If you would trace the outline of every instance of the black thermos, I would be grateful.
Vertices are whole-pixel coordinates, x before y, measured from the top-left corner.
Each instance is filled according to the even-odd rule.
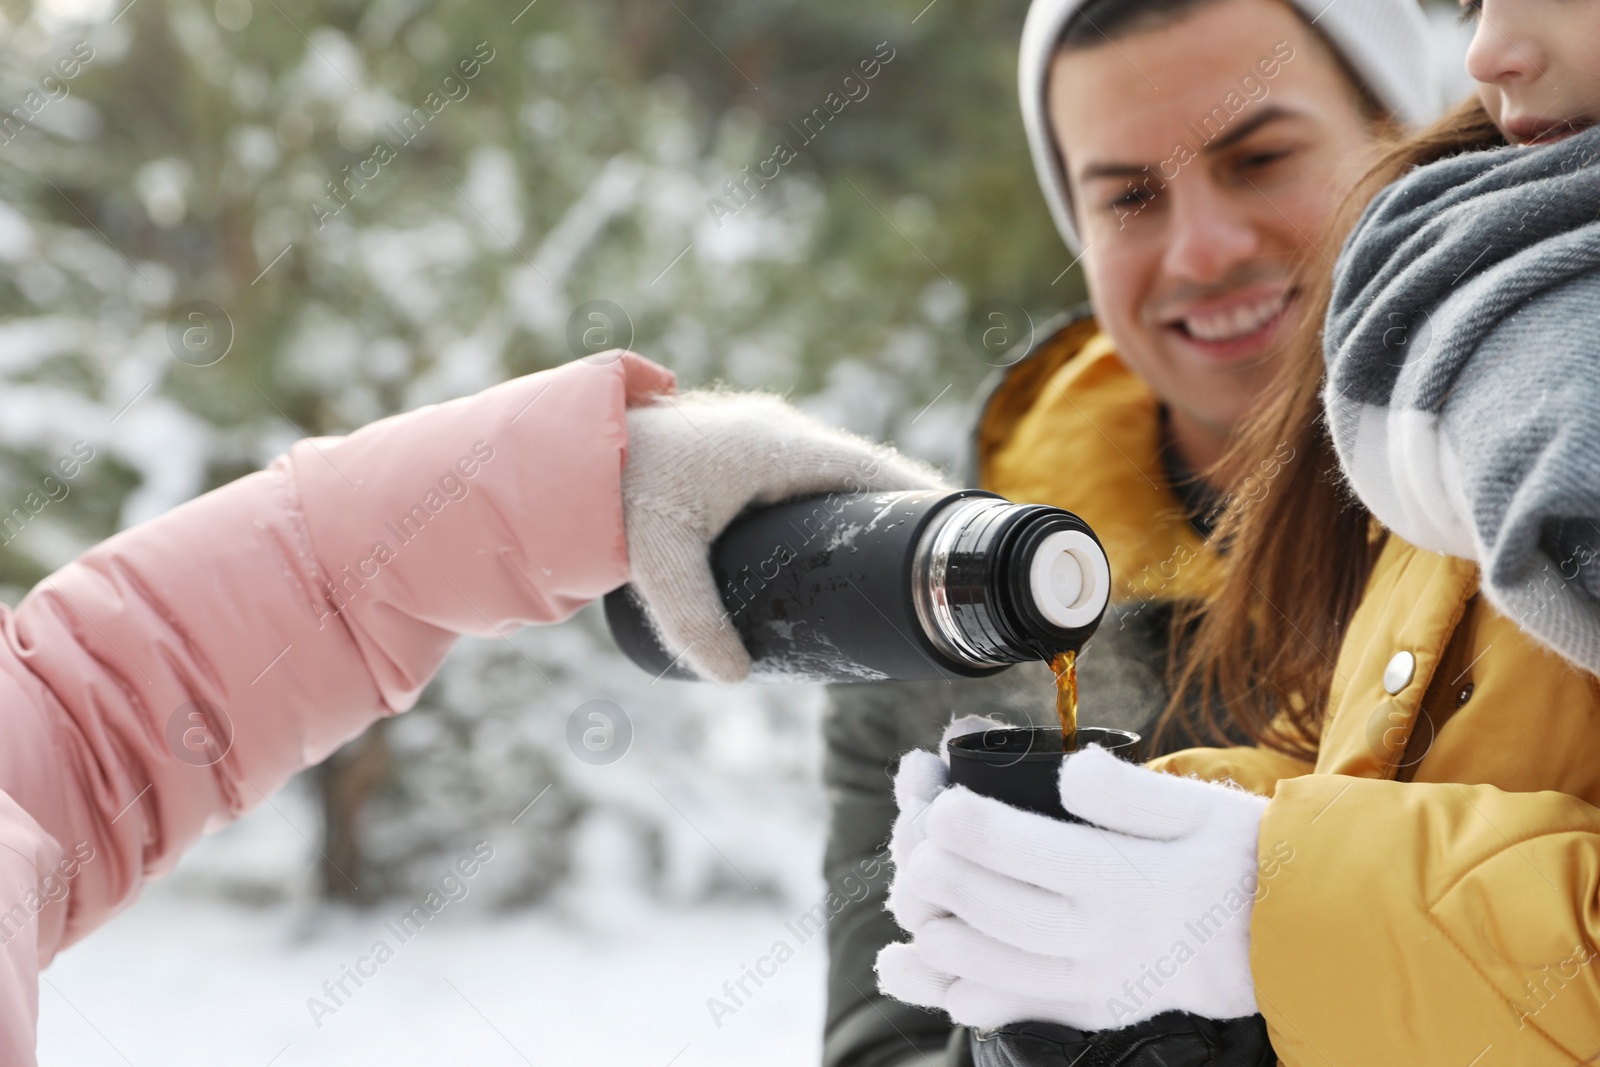
[[[1108,602],[1111,578],[1105,554],[1089,526],[1070,512],[1049,506],[1016,504],[979,490],[829,493],[747,510],[732,522],[711,548],[711,564],[728,616],[752,658],[752,681],[934,680],[986,676],[1019,662],[1080,650],[1096,628]],[[614,638],[631,660],[654,675],[690,680],[698,676],[662,645],[633,588],[626,584],[605,597],[605,613]]]

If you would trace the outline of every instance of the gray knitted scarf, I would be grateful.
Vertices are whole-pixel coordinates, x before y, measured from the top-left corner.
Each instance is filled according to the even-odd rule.
[[[1324,337],[1327,377],[1324,400],[1341,466],[1355,492],[1383,524],[1416,546],[1477,561],[1486,599],[1525,630],[1585,670],[1600,670],[1600,127],[1550,145],[1468,153],[1420,168],[1378,194],[1340,254]]]

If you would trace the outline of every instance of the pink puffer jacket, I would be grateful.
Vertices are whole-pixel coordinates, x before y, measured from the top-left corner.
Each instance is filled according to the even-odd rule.
[[[10,613],[0,606],[0,1067],[34,1063],[38,970],[135,898],[145,880],[168,871],[191,842],[253,808],[300,769],[318,762],[377,718],[409,709],[461,633],[492,636],[525,624],[559,621],[630,577],[619,486],[628,436],[624,408],[675,387],[672,373],[632,353],[595,357],[375,423],[344,438],[304,439],[269,466],[108,540],[44,580]]]

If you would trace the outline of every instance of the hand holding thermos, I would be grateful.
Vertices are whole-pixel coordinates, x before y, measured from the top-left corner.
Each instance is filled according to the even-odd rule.
[[[648,605],[663,642],[702,677],[728,683],[742,681],[750,671],[750,658],[736,630],[725,622],[727,613],[708,565],[708,548],[734,517],[752,503],[769,503],[814,493],[938,488],[944,483],[936,469],[863,438],[826,426],[771,394],[694,391],[628,411],[628,456],[621,483],[633,584]]]

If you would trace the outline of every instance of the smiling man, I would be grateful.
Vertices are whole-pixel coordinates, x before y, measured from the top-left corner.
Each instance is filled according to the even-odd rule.
[[[1263,386],[1296,310],[1295,269],[1307,257],[1336,253],[1317,244],[1332,213],[1371,157],[1368,150],[1387,122],[1425,117],[1435,101],[1421,70],[1420,14],[1400,0],[1384,3],[1315,0],[1309,15],[1281,0],[1096,0],[1085,6],[1036,2],[1024,38],[1025,115],[1037,168],[1063,236],[1081,251],[1096,318],[1124,364],[1147,384],[1166,409],[1170,442],[1187,468],[1198,471],[1216,460]]]
[[[1063,322],[1009,370],[987,400],[974,439],[976,484],[1018,501],[1049,503],[1082,514],[1106,545],[1114,573],[1113,605],[1080,663],[1084,721],[1146,732],[1167,701],[1166,672],[1176,605],[1206,596],[1217,560],[1206,539],[1223,501],[1205,478],[1266,389],[1302,307],[1296,280],[1299,265],[1338,250],[1321,246],[1323,231],[1386,133],[1431,118],[1439,103],[1427,65],[1426,22],[1412,0],[1034,0],[1024,31],[1018,66],[1023,117],[1038,177],[1058,228],[1085,271],[1093,308]],[[1052,718],[1049,671],[1027,664],[989,680],[955,683],[880,683],[834,687],[825,721],[824,771],[832,806],[826,870],[833,882],[873,866],[873,894],[832,919],[825,1067],[952,1066],[971,1062],[968,1036],[942,1016],[879,996],[871,964],[882,945],[902,937],[881,906],[888,874],[883,848],[896,810],[890,784],[895,759],[912,747],[932,747],[953,715],[989,713],[1046,726]],[[1286,451],[1256,470],[1244,492],[1257,499],[1292,453]],[[1178,729],[1148,754],[1216,740]]]

